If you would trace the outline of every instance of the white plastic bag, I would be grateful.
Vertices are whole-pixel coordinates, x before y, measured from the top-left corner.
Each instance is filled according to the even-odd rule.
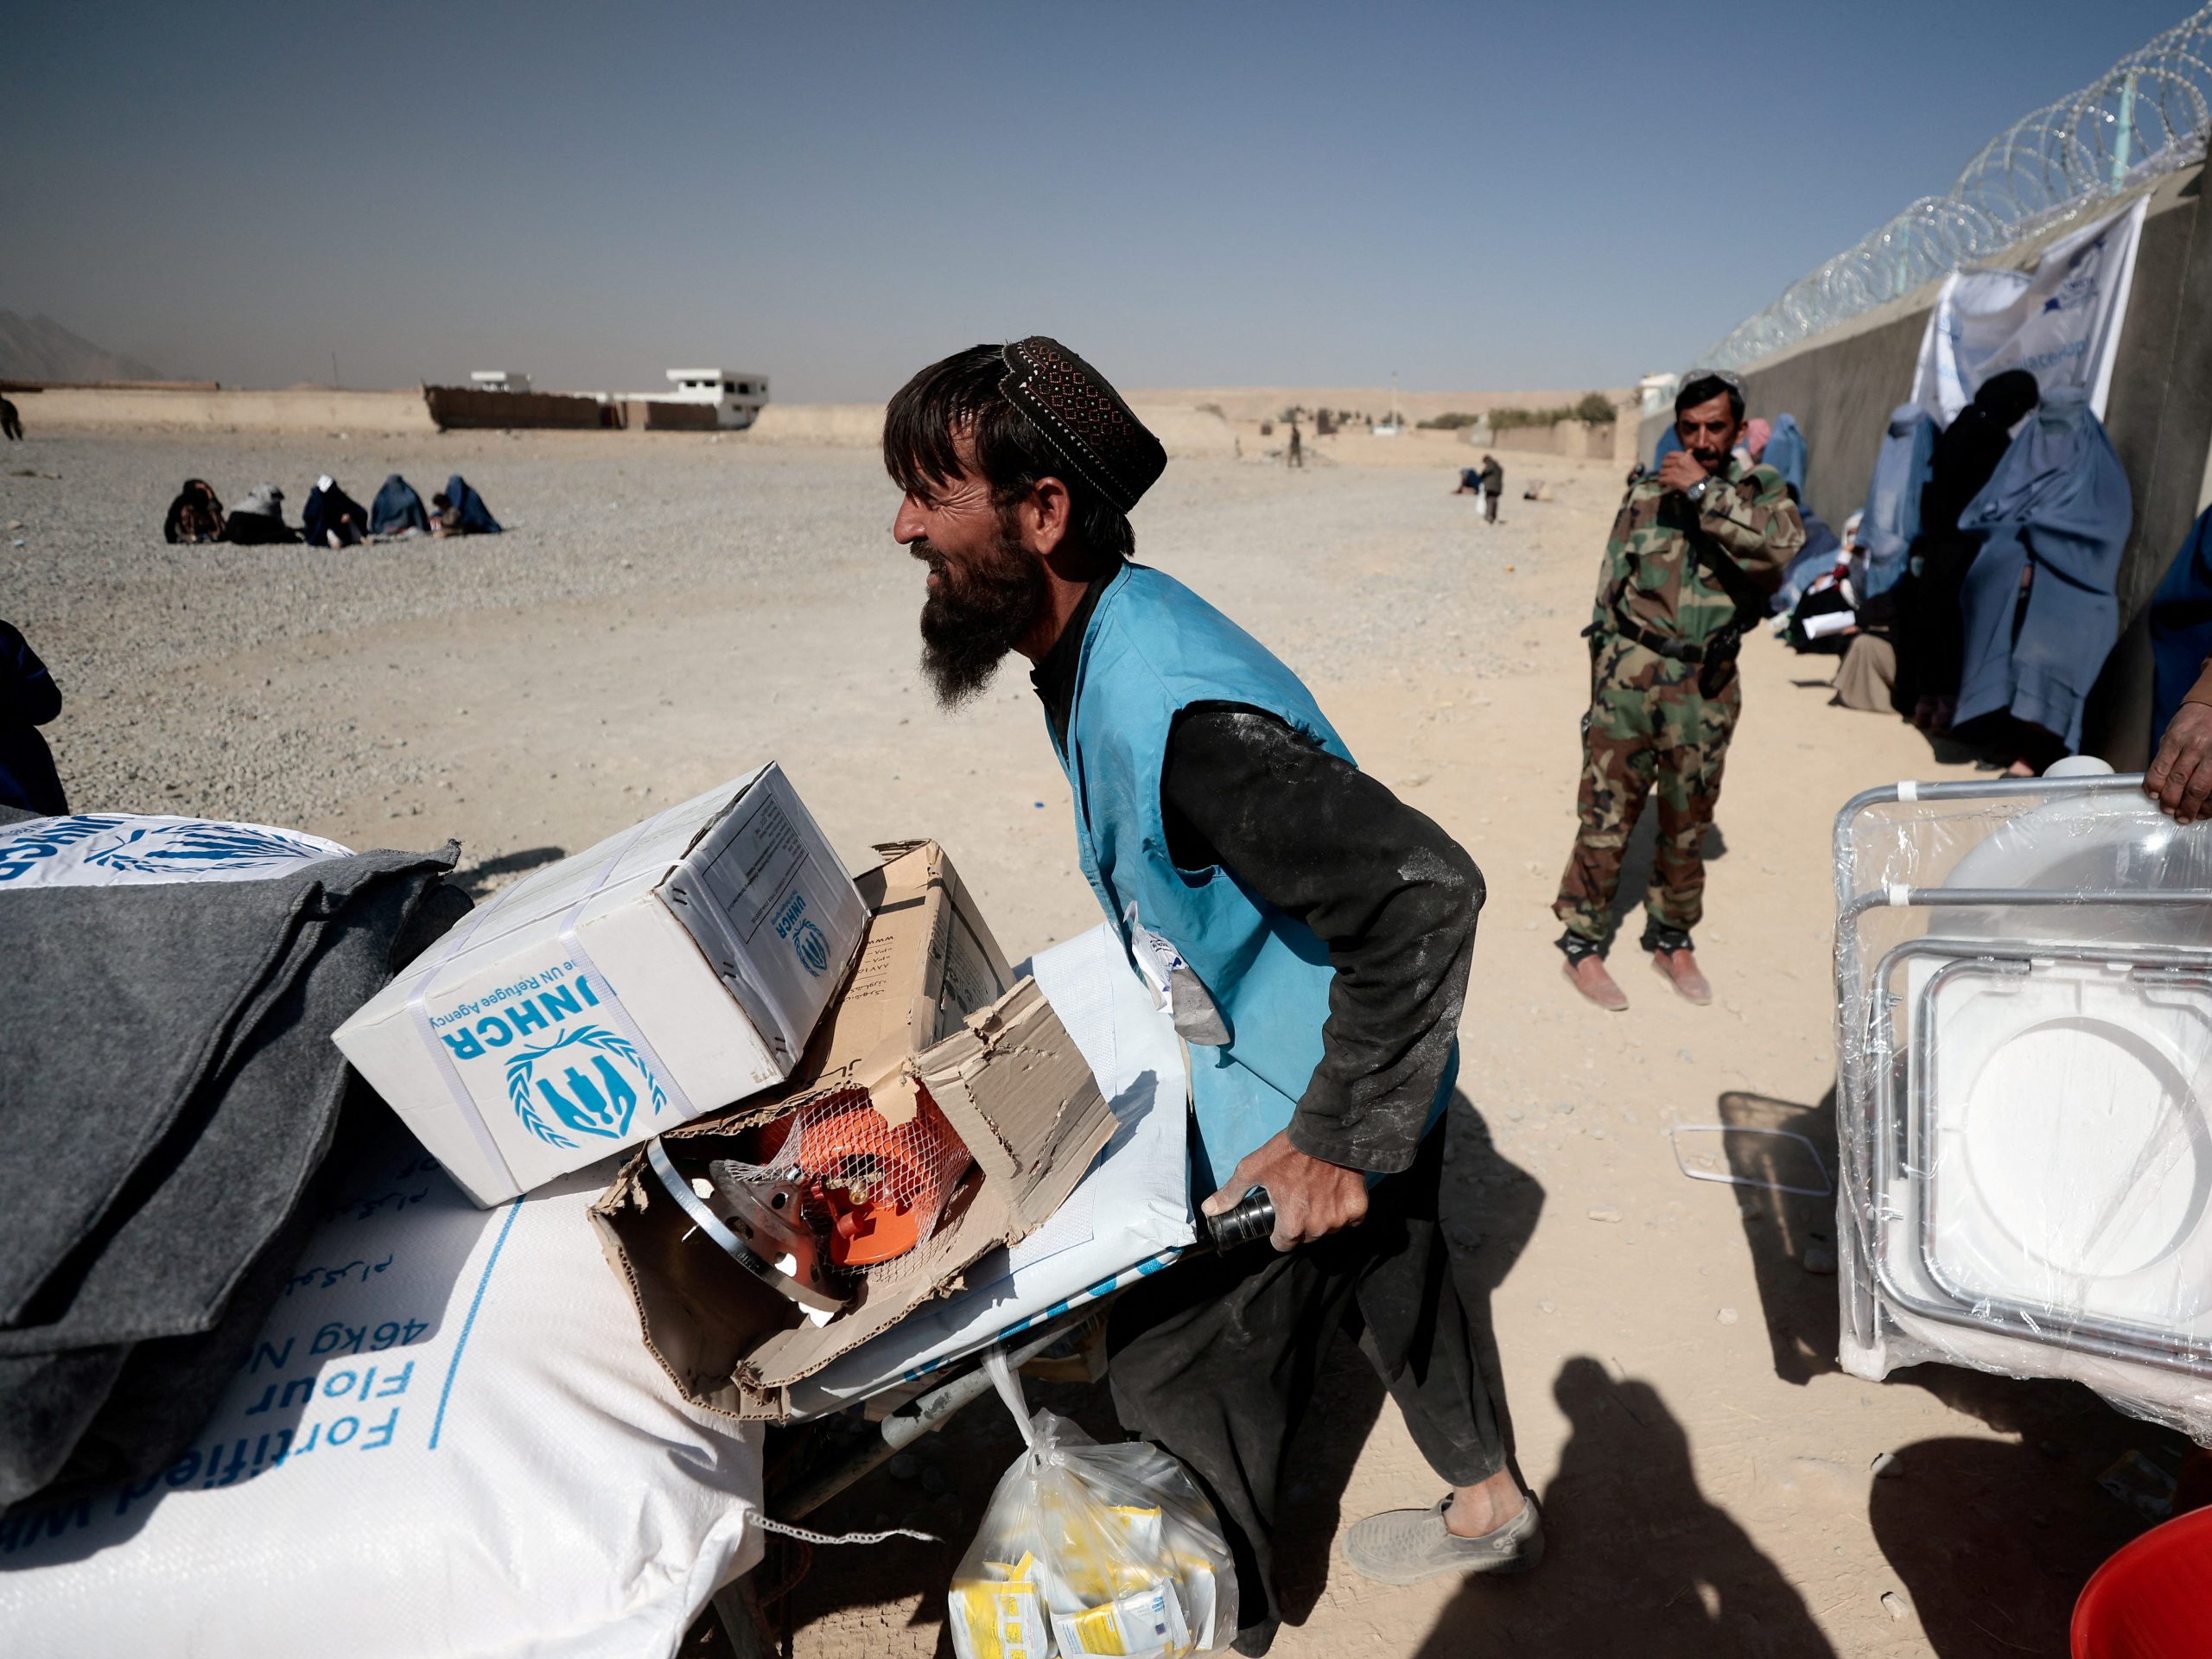
[[[949,1596],[948,1620],[957,1659],[1076,1659],[1107,1655],[1175,1659],[1224,1652],[1236,1634],[1238,1605],[1235,1569],[1213,1509],[1179,1463],[1147,1442],[1096,1446],[1071,1424],[1046,1410],[1029,1416],[1000,1349],[985,1362],[1023,1430],[1028,1446],[999,1483],[976,1536],[956,1572]]]

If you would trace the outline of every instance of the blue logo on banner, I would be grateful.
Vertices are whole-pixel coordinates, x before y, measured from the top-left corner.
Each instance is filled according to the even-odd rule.
[[[811,976],[818,977],[825,972],[830,963],[830,948],[825,936],[817,925],[809,920],[801,922],[792,934],[794,948],[800,960]]]
[[[578,1134],[619,1141],[629,1135],[641,1088],[656,1116],[666,1103],[664,1092],[634,1046],[617,1033],[593,1025],[570,1031],[553,1043],[518,1054],[505,1064],[505,1080],[511,1104],[526,1129],[550,1146],[571,1149],[577,1144],[549,1124],[537,1109],[541,1103],[562,1126]]]

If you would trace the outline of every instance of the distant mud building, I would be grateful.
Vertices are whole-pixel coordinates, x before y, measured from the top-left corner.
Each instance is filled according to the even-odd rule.
[[[503,371],[474,372],[470,386],[424,386],[423,394],[433,423],[439,429],[602,429],[667,431],[743,430],[752,426],[769,398],[769,378],[754,372],[707,367],[667,370],[671,391],[648,393],[559,393],[532,391],[528,377]]]

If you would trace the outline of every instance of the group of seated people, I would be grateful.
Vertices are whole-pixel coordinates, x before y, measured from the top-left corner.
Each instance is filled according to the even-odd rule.
[[[334,549],[423,535],[439,537],[499,533],[502,529],[475,490],[458,473],[450,476],[443,491],[433,495],[429,511],[401,474],[390,474],[365,510],[328,474],[321,475],[303,505],[299,530],[284,522],[284,493],[274,484],[262,484],[228,511],[206,480],[188,479],[169,505],[164,525],[164,539],[170,543],[226,543],[235,544],[306,543]]]
[[[1900,715],[1922,730],[1979,751],[1984,764],[2018,776],[2036,775],[2081,747],[2082,706],[2119,632],[2114,583],[2133,517],[2127,482],[2101,423],[2079,391],[2042,391],[2031,372],[2013,369],[1990,376],[1947,428],[1916,404],[1893,410],[1864,508],[1848,518],[1839,537],[1803,506],[1808,537],[1777,595],[1777,627],[1798,650],[1841,654],[1835,699],[1847,707]]]

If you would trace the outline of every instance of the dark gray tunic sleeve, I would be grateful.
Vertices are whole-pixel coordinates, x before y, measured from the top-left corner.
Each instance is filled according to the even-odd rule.
[[[1447,1063],[1462,1011],[1484,882],[1473,859],[1436,823],[1274,716],[1247,707],[1204,703],[1185,710],[1174,726],[1163,772],[1162,802],[1172,856],[1187,870],[1221,866],[1253,894],[1306,924],[1327,946],[1333,971],[1322,1058],[1299,1103],[1288,1135],[1299,1150],[1341,1166],[1389,1173],[1409,1167]]]

